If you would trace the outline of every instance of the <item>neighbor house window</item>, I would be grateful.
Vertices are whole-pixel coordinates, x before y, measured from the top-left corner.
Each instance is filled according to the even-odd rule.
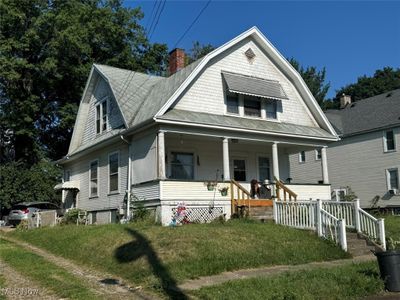
[[[398,169],[396,168],[392,169],[388,169],[387,171],[388,181],[388,189],[391,190],[398,190],[399,188],[399,178]]]
[[[233,162],[233,170],[234,180],[239,181],[246,181],[246,163],[244,159],[234,159]]]
[[[300,151],[299,154],[299,162],[302,163],[306,162],[306,156],[305,151]]]
[[[266,118],[269,119],[277,119],[277,101],[273,100],[268,100],[268,102],[266,104]]]
[[[109,155],[109,192],[115,192],[119,190],[119,183],[118,185],[119,179],[119,154],[120,153],[116,152]]]
[[[394,131],[392,130],[387,130],[389,131],[385,131],[384,138],[384,145],[385,151],[391,151],[395,150],[395,144]]]
[[[89,187],[90,191],[89,193],[90,197],[98,196],[98,160],[97,160],[90,162],[90,172],[89,177],[90,175],[90,180]]]
[[[66,170],[64,176],[64,180],[65,182],[70,181],[71,177],[71,172],[70,170]]]
[[[194,157],[193,153],[171,152],[171,178],[176,179],[194,179]]]
[[[100,103],[96,105],[96,133],[98,134],[102,132],[107,130],[108,118],[108,102],[109,101],[105,100]]]
[[[261,117],[261,102],[255,97],[246,97],[245,95],[244,102],[244,115],[247,116]]]
[[[263,181],[266,179],[270,180],[270,167],[269,158],[265,157],[258,157],[259,178],[259,181]]]
[[[315,160],[321,160],[322,154],[321,153],[321,149],[316,149],[315,152]]]
[[[227,96],[227,111],[228,113],[237,114],[239,113],[239,110],[238,105],[239,107],[238,95],[236,94],[231,94]]]

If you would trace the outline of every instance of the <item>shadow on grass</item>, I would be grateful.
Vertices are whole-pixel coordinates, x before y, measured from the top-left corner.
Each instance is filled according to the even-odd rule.
[[[188,299],[188,297],[178,288],[176,280],[173,278],[168,270],[161,262],[157,254],[152,247],[150,241],[145,237],[138,232],[130,228],[125,229],[134,239],[134,240],[121,246],[116,249],[115,254],[116,259],[121,263],[128,263],[136,260],[143,256],[146,257],[147,260],[152,269],[153,274],[160,279],[162,290],[168,295],[170,299]]]

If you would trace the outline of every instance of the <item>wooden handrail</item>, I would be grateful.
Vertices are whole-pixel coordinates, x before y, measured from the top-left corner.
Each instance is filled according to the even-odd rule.
[[[283,195],[284,201],[287,201],[287,195],[289,195],[289,201],[291,201],[293,196],[295,202],[297,199],[297,194],[295,193],[291,190],[278,179],[275,177],[274,176],[276,188],[276,197],[280,200],[281,200],[280,189],[284,190],[283,191]]]
[[[250,192],[247,191],[241,184],[236,181],[232,179],[231,182],[233,184],[245,194],[250,197]]]

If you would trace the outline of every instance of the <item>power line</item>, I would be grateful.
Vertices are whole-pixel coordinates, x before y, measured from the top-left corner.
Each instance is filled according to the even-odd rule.
[[[156,0],[153,5],[153,7],[151,13],[150,13],[148,21],[147,20],[145,29],[146,31],[150,28],[147,27],[150,25],[150,20],[152,24],[153,20],[151,19],[155,19],[153,17],[153,13],[154,13],[157,2]],[[147,33],[148,35],[148,32]]]
[[[153,30],[150,34],[149,36],[149,40],[150,40],[153,34],[154,33],[157,26],[159,22],[160,18],[165,6],[166,2],[166,0],[164,0],[162,3],[162,5],[159,13],[154,26]]]
[[[175,44],[173,48],[176,48],[177,46],[189,31],[198,20],[202,14],[211,2],[211,0],[208,0],[204,7],[202,9],[197,16],[186,30],[178,40]]]

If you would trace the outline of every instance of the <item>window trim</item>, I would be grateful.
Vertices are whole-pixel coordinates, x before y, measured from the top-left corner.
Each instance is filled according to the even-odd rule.
[[[347,194],[347,188],[335,188],[337,189],[333,189],[333,191],[335,194],[335,196],[336,202],[340,202],[341,201],[340,197],[338,197],[340,192],[344,192],[344,196],[348,195]]]
[[[120,167],[121,169],[120,162],[120,151],[118,150],[116,151],[114,151],[108,154],[108,185],[107,192],[108,190],[108,195],[117,194],[121,193],[120,192]],[[117,181],[117,190],[110,191],[110,178],[112,174],[111,175],[110,168],[110,156],[117,154],[118,162]],[[113,176],[115,174],[114,172]]]
[[[270,156],[269,156],[265,154],[257,154],[256,156],[257,162],[256,160],[257,174],[257,180],[260,180],[260,169],[259,158],[267,158],[269,161],[269,178],[270,182],[272,178],[271,167],[271,160]]]
[[[299,150],[298,158],[298,162],[301,164],[306,163],[306,151],[304,150],[300,151]],[[302,152],[304,152],[304,161],[302,158]]]
[[[89,199],[91,198],[95,198],[99,197],[99,169],[100,171],[99,163],[99,159],[94,159],[89,162],[89,195]],[[97,186],[96,195],[92,195],[91,192],[92,187],[91,184],[91,166],[95,161],[97,164],[97,179],[96,177],[97,182]]]
[[[322,150],[320,149],[315,149],[315,161],[321,161],[322,157]],[[320,154],[320,158],[318,158],[318,151]]]
[[[95,129],[96,135],[100,135],[104,133],[104,132],[108,132],[110,127],[109,124],[109,113],[110,109],[109,98],[107,95],[106,97],[96,103],[95,108]],[[107,113],[105,116],[106,118],[105,122],[106,126],[106,130],[103,130],[104,120],[103,122],[104,117],[103,112],[103,105],[104,101],[106,103],[106,107]],[[98,119],[97,111],[99,108],[100,114],[99,118]],[[97,123],[99,120],[99,130],[98,132]]]
[[[395,133],[394,129],[388,129],[383,131],[383,143],[384,153],[387,153],[396,152],[396,142]],[[389,132],[390,130],[393,134],[393,138],[394,148],[392,149],[387,149],[387,132]]]
[[[178,180],[189,181],[196,180],[197,178],[197,158],[198,158],[197,154],[195,150],[190,148],[172,148],[167,150],[167,178],[170,179],[174,179],[170,176],[172,176],[172,163],[171,165],[172,153],[174,152],[188,154],[192,154],[193,156],[193,179],[175,179]]]
[[[399,168],[397,167],[394,167],[386,169],[386,177],[387,189],[388,191],[394,189],[399,190],[400,188]],[[390,175],[390,171],[396,171],[397,175],[397,188],[393,188],[391,185],[390,181],[391,181]]]

